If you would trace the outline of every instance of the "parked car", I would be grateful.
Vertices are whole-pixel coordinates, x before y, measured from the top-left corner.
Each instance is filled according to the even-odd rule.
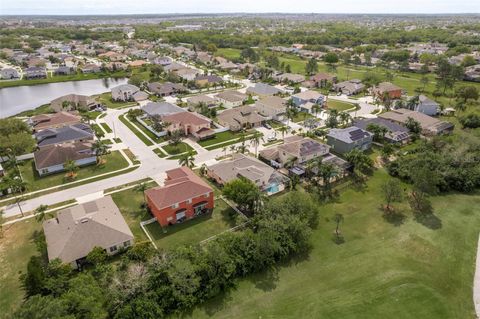
[[[264,124],[263,122],[263,126],[268,129],[272,129],[272,126],[265,122]]]
[[[267,138],[267,142],[272,142],[276,140],[276,137],[275,136],[271,136]]]

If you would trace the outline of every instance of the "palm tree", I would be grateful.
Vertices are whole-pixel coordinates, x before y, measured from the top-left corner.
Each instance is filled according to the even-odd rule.
[[[337,169],[331,163],[327,163],[323,164],[323,162],[318,168],[318,173],[322,179],[323,184],[325,192],[330,192],[330,182],[333,176],[338,173]]]
[[[282,139],[284,139],[285,134],[288,133],[288,126],[282,125],[284,126],[279,127],[278,130],[278,131],[282,133]]]
[[[260,143],[261,142],[263,141],[262,133],[255,131],[253,135],[252,135],[250,139],[250,143],[255,147],[255,157],[257,157],[257,150]]]
[[[48,206],[49,205],[41,205],[35,209],[34,212],[35,218],[37,222],[42,222],[49,218],[53,218],[53,214],[51,212],[47,212]]]
[[[407,103],[407,108],[411,110],[415,110],[416,108],[419,104],[420,102],[418,94],[417,96],[412,97]]]
[[[195,164],[194,163],[195,158],[192,150],[190,150],[187,152],[182,154],[179,159],[178,161],[179,165],[183,166],[187,166],[189,168],[193,168]]]
[[[64,164],[64,168],[67,173],[67,177],[71,179],[74,179],[76,176],[76,172],[77,172],[79,168],[74,160],[67,160]]]
[[[145,192],[147,189],[147,184],[144,182],[142,182],[134,187],[134,191],[141,193],[142,193],[143,197],[143,207],[146,207],[146,199]]]
[[[350,123],[352,119],[351,115],[347,112],[342,112],[338,115],[339,117],[339,118],[342,123],[342,125],[346,126]]]
[[[353,150],[347,153],[346,156],[347,161],[352,164],[354,173],[355,172],[361,172],[366,174],[366,173],[370,172],[373,167],[373,160],[367,155],[358,149],[353,149]]]
[[[7,183],[12,193],[20,193],[20,196],[16,196],[15,200],[21,213],[22,217],[24,216],[23,210],[22,209],[20,203],[23,199],[23,192],[26,188],[27,187],[27,183],[22,180],[20,176],[13,176],[15,177],[9,179]]]
[[[236,147],[235,145],[231,145],[230,148],[229,148],[233,156],[234,151],[235,153]]]
[[[315,117],[316,117],[318,113],[321,110],[321,106],[319,104],[315,104],[312,106],[312,110],[315,115]]]
[[[97,158],[97,164],[99,164],[101,160],[101,157],[106,154],[108,150],[108,146],[103,142],[100,140],[98,140],[94,142],[91,149],[92,149]]]
[[[224,152],[224,156],[226,157],[226,155],[228,148],[229,147],[225,146],[222,148],[222,152]]]
[[[297,160],[297,159],[298,158],[293,156],[288,158],[284,165],[286,168],[290,168],[293,167]]]

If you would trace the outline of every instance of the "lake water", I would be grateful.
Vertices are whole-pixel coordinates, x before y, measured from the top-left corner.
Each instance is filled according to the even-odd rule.
[[[124,78],[117,79],[109,78],[99,79],[79,81],[74,81],[43,84],[39,85],[2,88],[0,90],[0,118],[11,116],[27,110],[34,109],[42,105],[49,103],[54,99],[64,95],[70,94],[91,95],[98,94],[109,91],[113,87],[127,83],[128,79]]]

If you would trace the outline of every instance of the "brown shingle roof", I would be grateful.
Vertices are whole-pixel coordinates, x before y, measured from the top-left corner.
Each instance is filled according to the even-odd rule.
[[[211,122],[210,121],[194,113],[190,112],[178,112],[180,113],[171,114],[163,117],[162,120],[165,122],[172,123],[179,123],[183,125],[189,125],[187,124],[196,125],[201,125],[208,124]]]
[[[81,118],[80,116],[74,113],[70,112],[58,112],[60,113],[48,114],[44,114],[32,117],[31,120],[33,124],[34,129],[38,131],[43,129],[55,127],[62,127],[68,125],[75,124],[80,122]]]
[[[68,160],[72,160],[76,161],[82,159],[89,158],[95,156],[91,150],[92,144],[89,142],[68,142],[70,143],[56,144],[50,145],[43,147],[35,152],[34,153],[34,159],[35,165],[38,170],[56,165],[63,164]]]

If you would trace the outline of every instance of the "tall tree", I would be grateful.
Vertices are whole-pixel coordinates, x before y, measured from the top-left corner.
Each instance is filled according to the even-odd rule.
[[[92,145],[92,150],[94,153],[97,159],[97,164],[100,164],[101,162],[102,156],[106,155],[109,147],[104,142],[100,140],[96,140]]]
[[[36,208],[34,212],[35,218],[37,222],[42,222],[49,218],[51,218],[53,217],[53,213],[49,212],[47,212],[48,208],[48,205],[40,205],[40,206]]]
[[[403,197],[402,194],[403,191],[400,183],[397,179],[391,178],[390,178],[383,184],[381,190],[386,204],[384,207],[384,211],[388,214],[390,214],[393,210],[392,203],[401,201]]]
[[[256,130],[250,138],[250,142],[255,148],[255,157],[257,157],[258,153],[258,151],[257,153],[258,147],[263,140],[263,134],[257,131]]]
[[[190,168],[193,168],[195,164],[194,161],[195,161],[194,152],[191,150],[189,150],[181,155],[178,161],[179,165],[184,166],[186,166]]]

